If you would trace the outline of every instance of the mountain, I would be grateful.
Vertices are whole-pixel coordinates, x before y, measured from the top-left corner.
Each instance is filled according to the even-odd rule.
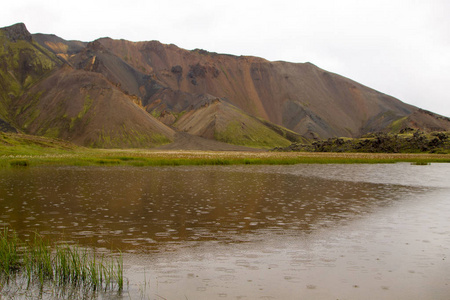
[[[185,95],[209,94],[226,99],[233,105],[247,113],[287,128],[307,138],[325,138],[337,136],[356,137],[370,132],[386,130],[391,127],[393,122],[408,116],[412,118],[405,126],[423,125],[417,128],[427,130],[432,128],[449,129],[449,120],[433,114],[440,121],[430,123],[418,114],[414,114],[419,109],[392,97],[376,91],[344,77],[323,70],[310,63],[298,64],[283,62],[270,62],[261,58],[254,57],[223,55],[200,50],[187,51],[172,45],[165,45],[155,41],[135,43],[107,38],[96,40],[106,50],[121,58],[136,69],[151,75],[151,80],[140,85],[138,89],[127,84],[122,87],[129,92],[139,96],[147,110],[166,110],[179,112],[196,103],[196,99]]]
[[[148,147],[172,142],[176,132],[160,122],[146,112],[137,104],[135,98],[124,93],[100,73],[90,72],[73,68],[64,59],[73,54],[67,50],[75,48],[75,52],[84,49],[83,44],[74,42],[75,46],[71,48],[71,43],[67,41],[67,47],[50,36],[45,45],[60,46],[66,51],[66,56],[54,52],[36,42],[28,32],[24,24],[17,24],[0,30],[0,96],[0,117],[9,131],[20,131],[30,134],[61,138],[81,145],[97,147]]]
[[[102,38],[92,42],[68,41],[54,35],[30,34],[23,23],[0,29],[0,131],[15,131],[61,138],[83,145],[98,147],[151,147],[172,142],[177,139],[214,140],[231,144],[260,148],[269,148],[312,139],[335,137],[356,137],[375,131],[397,132],[409,127],[426,131],[450,131],[450,119],[412,106],[346,78],[323,70],[310,63],[271,62],[261,58],[219,54],[197,49],[190,51],[155,41],[135,42]]]

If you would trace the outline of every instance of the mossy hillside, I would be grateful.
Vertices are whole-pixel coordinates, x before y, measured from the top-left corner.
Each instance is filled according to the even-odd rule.
[[[68,142],[61,140],[29,135],[22,134],[8,133],[0,132],[0,156],[17,156],[15,155],[24,156],[35,156],[55,154],[64,154],[71,153],[75,151],[79,151],[86,148],[77,146]]]
[[[12,95],[16,97],[20,96],[24,89],[29,87],[47,73],[55,68],[60,62],[58,58],[52,53],[35,42],[30,42],[23,40],[11,41],[5,36],[4,32],[0,30],[0,73],[3,83],[3,92]]]
[[[94,101],[93,100],[88,93],[85,98],[82,109],[79,112],[77,116],[70,119],[70,123],[69,127],[71,131],[72,130],[76,124],[81,122],[83,118],[88,113],[91,108]],[[63,118],[65,116],[64,114]]]
[[[293,137],[299,135],[283,129],[267,121],[263,121],[242,111],[242,110],[227,102],[219,99],[216,99],[190,112],[178,119],[174,126],[180,130],[230,144],[258,148],[262,148],[269,149],[278,146],[284,146],[288,145],[293,141],[298,141]],[[291,142],[288,138],[293,138]]]
[[[309,144],[311,142],[310,141],[299,134],[293,131],[281,126],[268,122],[268,121],[261,118],[257,118],[260,122],[286,139],[292,142]]]
[[[55,106],[52,108],[52,112],[50,114],[54,118],[39,119],[37,126],[38,129],[35,134],[52,138],[63,138],[71,135],[75,131],[86,127],[91,121],[93,117],[91,111],[93,107],[94,100],[88,93],[82,101],[82,106],[76,115],[71,118],[68,113],[68,108],[66,104],[69,100],[61,101]],[[27,123],[23,124],[25,129],[36,120],[37,116],[39,116],[39,110],[37,106],[39,102],[39,98],[35,96],[33,101],[29,101],[34,105],[28,112],[29,115],[23,114]],[[38,93],[39,95],[43,93]]]
[[[107,130],[103,128],[98,134],[98,137],[91,143],[91,147],[96,148],[149,148],[158,146],[170,143],[172,141],[166,137],[160,134],[152,133],[154,134],[147,134],[128,128],[124,124],[121,129],[115,130]]]
[[[404,124],[408,117],[404,117],[392,122],[388,128],[390,133],[400,133],[400,132],[404,126]]]
[[[214,137],[216,140],[231,144],[257,148],[265,148],[267,149],[279,146],[280,147],[284,147],[292,144],[289,140],[278,134],[258,121],[247,119],[245,123],[237,121],[230,121],[223,130],[216,130]]]
[[[20,40],[12,41],[8,39],[4,31],[0,29],[0,116],[5,120],[14,123],[14,112],[11,110],[15,100],[22,96],[24,92],[36,82],[53,70],[60,62],[58,58],[49,51],[33,41],[29,42],[25,40]]]
[[[41,108],[44,106],[40,105],[42,94],[44,92],[28,93],[26,104],[16,109],[16,122],[24,132],[32,132],[37,135],[53,138],[61,138],[61,132],[68,127],[69,121],[63,116],[64,112],[64,107],[61,105],[55,107],[52,114],[53,118],[42,118],[42,113]]]

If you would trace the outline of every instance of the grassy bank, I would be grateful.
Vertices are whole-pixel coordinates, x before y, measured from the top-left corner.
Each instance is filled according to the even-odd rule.
[[[200,165],[241,165],[246,164],[275,165],[310,164],[329,164],[368,163],[386,163],[407,162],[420,163],[443,162],[450,162],[450,154],[406,154],[356,153],[318,153],[296,152],[244,152],[192,151],[165,151],[161,152],[148,150],[103,150],[84,150],[79,152],[60,154],[0,156],[0,167],[7,168],[20,168],[32,166],[58,165],[75,166],[132,166],[136,167],[157,166]]]
[[[29,136],[5,134],[0,135],[0,168],[19,168],[50,165],[83,166],[164,166],[191,165],[231,165],[254,164],[288,164],[317,163],[321,164],[330,163],[384,163],[407,162],[421,163],[442,162],[450,162],[450,154],[417,153],[413,154],[401,153],[341,153],[329,152],[325,153],[317,152],[277,152],[257,151],[253,152],[219,151],[158,151],[146,149],[91,149],[77,146],[63,141]]]
[[[67,287],[76,288],[84,292],[104,290],[114,290],[121,291],[123,288],[123,263],[121,257],[114,259],[107,259],[103,257],[97,257],[95,253],[73,246],[51,245],[37,234],[31,242],[25,242],[19,239],[15,232],[10,232],[5,228],[0,234],[0,283],[3,287],[14,284],[17,280],[27,283],[22,288],[28,289],[37,287],[41,290],[44,286]]]

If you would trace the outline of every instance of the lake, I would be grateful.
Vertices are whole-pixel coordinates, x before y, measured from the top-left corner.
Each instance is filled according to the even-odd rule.
[[[408,163],[391,164],[357,165],[232,166],[126,167],[37,167],[0,170],[0,227],[9,226],[25,239],[37,232],[52,240],[95,248],[97,252],[123,251],[126,283],[125,291],[117,299],[380,299],[450,299],[450,164],[412,165]]]

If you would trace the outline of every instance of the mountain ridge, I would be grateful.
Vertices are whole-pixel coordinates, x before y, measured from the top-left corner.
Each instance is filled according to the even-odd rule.
[[[0,37],[4,46],[0,50],[0,130],[20,131],[33,134],[52,136],[69,140],[81,145],[100,147],[151,147],[174,141],[177,131],[209,139],[245,146],[268,148],[311,139],[338,137],[356,137],[375,131],[396,132],[408,127],[428,131],[450,131],[450,118],[425,111],[339,75],[324,70],[311,63],[272,62],[259,57],[219,54],[198,49],[188,51],[171,44],[163,44],[157,41],[134,42],[101,38],[91,42],[68,41],[51,34],[30,34],[23,23],[0,29]],[[28,68],[19,68],[34,60],[46,62],[42,55],[54,63],[46,69],[41,67],[47,63],[34,63]],[[220,123],[212,122],[211,107],[205,115],[205,105],[216,108],[215,117]],[[61,88],[51,82],[65,82]]]

